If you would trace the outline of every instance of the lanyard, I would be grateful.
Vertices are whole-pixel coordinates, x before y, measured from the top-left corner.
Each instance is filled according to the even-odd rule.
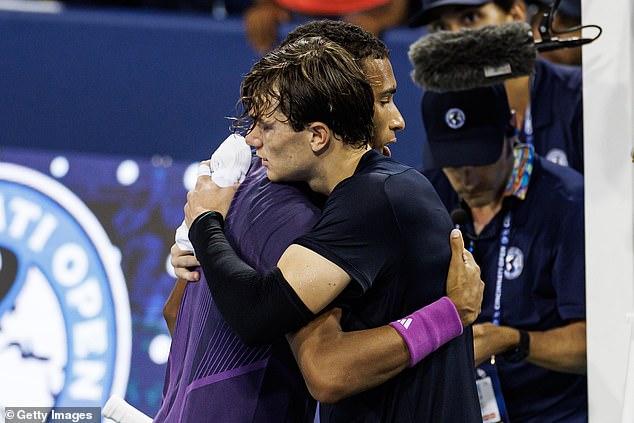
[[[526,109],[523,126],[524,142],[527,144],[533,144],[534,137],[533,132],[532,117],[531,106],[530,103]]]
[[[501,321],[501,309],[502,287],[504,276],[505,265],[509,241],[510,241],[511,221],[511,214],[509,210],[504,218],[502,230],[500,236],[500,244],[497,267],[493,314],[492,323],[499,326]]]

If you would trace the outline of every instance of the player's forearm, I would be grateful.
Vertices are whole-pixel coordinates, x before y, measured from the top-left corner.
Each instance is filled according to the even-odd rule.
[[[462,333],[461,320],[453,304],[446,296],[420,309],[410,315],[382,327],[359,331],[343,332],[339,321],[340,311],[333,310],[323,314],[289,338],[289,342],[304,376],[307,386],[314,397],[323,402],[334,402],[382,384],[408,367],[414,366],[441,346]]]
[[[338,324],[329,330],[321,328],[318,334],[312,332],[315,325],[320,325],[325,316],[321,316],[306,327],[289,337],[289,342],[302,371],[308,388],[312,396],[323,403],[332,403],[379,385],[393,377],[408,367],[410,360],[409,352],[405,343],[397,331],[388,326],[363,331],[343,332]]]
[[[562,372],[580,374],[585,374],[587,370],[586,347],[586,325],[585,320],[571,323],[565,326],[542,332],[529,332],[530,338],[530,352],[526,361],[541,367]]]
[[[240,259],[227,240],[223,232],[221,219],[212,213],[205,213],[191,223],[189,237],[192,243],[217,307],[225,320],[247,345],[256,345],[272,343],[289,332],[293,332],[306,325],[314,316],[307,308],[284,279],[278,268],[262,276],[246,263]]]

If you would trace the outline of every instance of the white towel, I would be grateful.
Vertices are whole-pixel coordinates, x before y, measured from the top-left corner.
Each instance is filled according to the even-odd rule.
[[[250,166],[251,162],[251,151],[243,136],[232,134],[226,138],[211,156],[210,167],[203,165],[199,166],[198,175],[210,174],[213,181],[220,187],[227,187],[243,181]],[[188,228],[184,220],[181,225],[176,229],[175,240],[177,245],[181,250],[193,252],[193,247],[188,237]]]
[[[227,187],[243,181],[250,166],[252,157],[250,148],[246,143],[244,137],[231,133],[211,156],[211,164],[212,180],[221,187]]]
[[[153,419],[137,409],[118,396],[111,396],[102,409],[102,414],[107,422],[124,423],[152,423]]]

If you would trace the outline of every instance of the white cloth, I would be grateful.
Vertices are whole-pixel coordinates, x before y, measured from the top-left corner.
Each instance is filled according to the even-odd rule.
[[[243,137],[235,134],[230,134],[211,156],[211,165],[212,179],[219,187],[227,187],[243,181],[250,166],[252,157],[250,148]]]
[[[125,423],[150,423],[154,420],[137,409],[118,396],[111,396],[102,409],[102,414],[106,422]]]
[[[203,164],[199,165],[198,176],[205,175],[211,175],[212,180],[220,187],[227,187],[243,181],[250,166],[251,162],[251,151],[243,136],[232,134],[226,138],[211,156],[209,168]],[[184,220],[176,231],[175,238],[176,244],[181,250],[193,252],[193,247],[188,237],[188,228]]]

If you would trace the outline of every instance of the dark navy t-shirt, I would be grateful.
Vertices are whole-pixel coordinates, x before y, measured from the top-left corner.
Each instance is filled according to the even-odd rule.
[[[312,423],[315,410],[315,402],[310,396],[295,360],[286,341],[283,337],[276,344],[260,347],[247,347],[229,327],[215,305],[204,277],[200,282],[188,284],[181,302],[172,340],[161,407],[154,422],[267,423]],[[226,217],[225,227],[228,240],[244,260],[261,272],[265,272],[275,266],[282,253],[295,238],[309,230],[318,218],[320,211],[309,199],[307,189],[295,186],[270,183],[259,159],[254,159],[251,169],[236,193]]]
[[[313,230],[294,242],[314,251],[336,264],[348,273],[352,281],[335,303],[346,310],[341,324],[346,331],[380,327],[405,316],[445,295],[447,274],[450,258],[449,234],[452,228],[451,220],[430,183],[416,170],[371,151],[363,156],[354,175],[338,184],[327,200],[321,217]],[[322,422],[481,422],[474,372],[472,334],[469,327],[463,334],[443,346],[412,368],[406,370],[384,384],[331,405],[322,405],[320,411]]]
[[[501,324],[530,331],[543,331],[563,326],[572,320],[585,319],[585,288],[583,192],[583,177],[571,169],[553,164],[535,155],[533,170],[525,200],[514,197],[506,198],[502,209],[483,230],[479,237],[474,237],[472,222],[468,222],[464,228],[466,240],[474,239],[474,257],[480,266],[485,286],[482,312],[476,323],[492,321],[501,228],[504,216],[510,211],[511,229],[502,287],[501,310]],[[586,376],[551,371],[525,362],[517,363],[506,362],[503,356],[495,356],[510,420],[514,423],[538,422],[542,423],[561,422],[574,423],[587,421]]]

